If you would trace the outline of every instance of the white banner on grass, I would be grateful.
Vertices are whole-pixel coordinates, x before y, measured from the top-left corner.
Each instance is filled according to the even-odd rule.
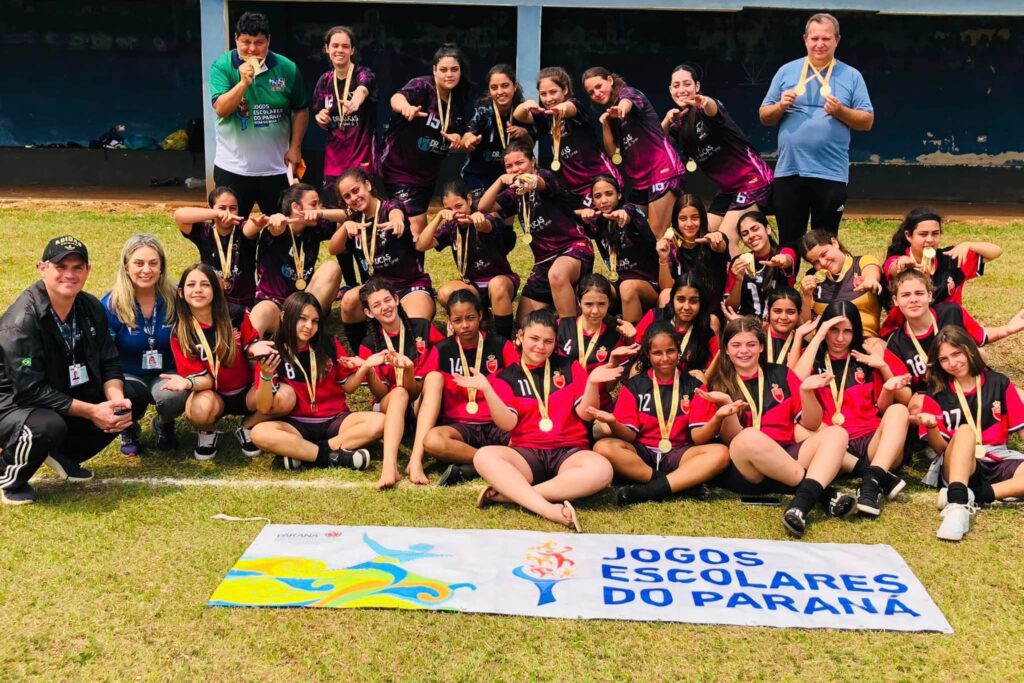
[[[552,533],[500,530],[462,530],[427,528],[267,525],[209,598],[211,606],[385,608],[426,609],[567,618],[590,618],[792,627],[952,632],[951,626],[899,554],[887,545],[824,544],[738,539]]]

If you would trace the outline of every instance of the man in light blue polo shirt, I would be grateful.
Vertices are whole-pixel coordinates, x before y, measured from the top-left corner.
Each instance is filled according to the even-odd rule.
[[[759,110],[760,120],[767,126],[779,125],[778,143],[779,155],[775,171],[773,202],[779,227],[779,242],[793,247],[807,229],[808,217],[813,229],[821,228],[837,234],[846,201],[849,170],[850,131],[869,131],[874,123],[873,107],[861,73],[856,69],[834,58],[840,39],[839,22],[831,14],[814,14],[806,23],[804,37],[807,55],[782,66],[775,75]]]

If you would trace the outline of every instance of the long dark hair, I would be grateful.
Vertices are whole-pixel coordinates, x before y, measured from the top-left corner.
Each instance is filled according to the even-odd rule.
[[[715,368],[707,382],[709,389],[713,391],[721,391],[727,394],[735,400],[742,398],[742,392],[738,386],[741,381],[734,365],[726,352],[729,341],[738,334],[746,332],[752,332],[764,348],[766,341],[766,335],[764,327],[760,319],[754,316],[742,316],[728,322],[721,332],[721,352]]]
[[[409,318],[401,304],[401,300],[395,287],[381,277],[370,277],[361,287],[359,293],[360,303],[364,310],[370,310],[368,301],[369,295],[382,291],[388,292],[394,298],[401,324],[405,328],[406,336],[413,337],[414,333]],[[367,333],[371,348],[378,351],[386,345],[383,338],[384,332],[380,322],[373,319],[369,322]],[[400,349],[399,353],[405,353],[405,349]]]
[[[682,149],[688,159],[695,159],[698,151],[698,142],[696,130],[698,115],[697,108],[691,106],[683,116],[676,142]],[[695,83],[699,84],[700,80],[697,68],[689,64],[679,64],[671,70],[673,74],[679,71],[684,71],[690,74]]]
[[[489,92],[490,81],[493,76],[500,74],[506,76],[513,83],[514,91],[511,103],[512,110],[524,101],[524,95],[520,84],[517,79],[514,69],[511,65],[504,63],[493,65],[487,73],[485,81],[485,85],[486,91],[483,97],[477,100],[476,106],[488,106],[491,102],[491,98]]]
[[[213,208],[217,200],[222,194],[229,194],[235,197],[237,202],[237,195],[234,189],[227,186],[221,185],[214,188],[208,195],[208,204],[210,208]]]
[[[316,193],[319,191],[314,186],[303,183],[295,183],[281,193],[280,208],[282,214],[288,217],[292,216],[292,203],[300,203],[305,194],[311,191]]]
[[[195,319],[190,306],[184,296],[184,288],[188,275],[195,271],[199,271],[209,280],[212,290],[211,312],[215,334],[215,343],[211,349],[221,364],[226,367],[231,366],[238,351],[227,300],[215,270],[209,265],[197,263],[186,268],[180,277],[174,303],[177,314],[177,319],[174,325],[173,334],[178,341],[183,354],[190,359],[199,357],[195,346],[200,344],[193,325]]]
[[[675,279],[671,288],[668,304],[655,312],[655,321],[665,321],[675,331],[675,297],[682,288],[691,288],[696,290],[700,301],[698,314],[690,324],[693,331],[687,349],[681,349],[681,362],[685,362],[688,369],[704,369],[710,360],[711,353],[709,343],[714,334],[711,325],[712,302],[708,287],[699,273],[690,270]]]
[[[863,344],[864,340],[863,325],[859,309],[851,302],[847,300],[836,300],[827,305],[820,316],[817,328],[821,328],[825,321],[838,317],[846,318],[850,322],[852,333],[849,351],[856,351],[860,353],[865,353]],[[820,344],[818,351],[817,360],[823,361],[827,350],[827,344]]]
[[[588,69],[581,75],[581,83],[586,90],[585,85],[586,80],[596,77],[604,79],[612,79],[610,104],[618,99],[621,89],[626,86],[624,79],[619,75],[601,66],[596,66]]]
[[[927,221],[935,221],[939,223],[941,229],[943,218],[935,209],[928,207],[918,207],[909,211],[893,235],[886,254],[886,259],[893,256],[903,256],[911,246],[908,237],[920,223]]]
[[[454,43],[444,43],[434,54],[431,64],[432,68],[437,66],[442,59],[449,57],[455,59],[460,67],[460,75],[459,82],[450,95],[453,99],[453,103],[457,105],[457,109],[461,109],[469,100],[469,91],[472,85],[469,62],[459,47]]]
[[[698,233],[698,237],[702,237],[707,235],[709,231],[709,223],[707,210],[702,200],[694,194],[688,193],[684,193],[676,197],[670,218],[670,224],[674,231],[679,235],[678,216],[683,208],[692,207],[696,209],[698,213],[700,221],[700,227]],[[706,245],[698,245],[701,247],[706,247]]]
[[[774,236],[773,231],[766,215],[761,210],[752,210],[742,213],[737,222],[738,235],[745,220],[753,220],[764,226],[768,236],[770,248],[769,253],[771,257],[780,253],[780,247]],[[788,283],[779,268],[771,268],[764,276],[759,294],[761,301],[765,300],[768,293],[782,286],[787,286]],[[794,262],[793,269],[798,266]],[[739,241],[743,242],[741,236]]]
[[[839,240],[837,236],[826,230],[818,228],[810,231],[804,234],[800,239],[798,245],[798,251],[801,259],[807,260],[807,253],[819,246],[830,246],[833,240],[834,240],[841,251],[848,256],[852,256],[852,254]]]
[[[309,351],[316,359],[317,375],[313,382],[321,382],[327,371],[328,352],[325,347],[330,337],[322,333],[325,323],[320,303],[316,297],[305,291],[297,291],[287,297],[282,305],[282,321],[275,335],[275,346],[285,360],[295,365],[299,362],[297,356],[299,344],[296,331],[296,326],[305,307],[313,307],[318,316],[319,322],[317,330],[308,342]]]
[[[938,331],[929,348],[927,361],[928,371],[927,378],[930,391],[935,394],[948,390],[948,385],[955,379],[942,368],[938,360],[940,346],[944,343],[949,344],[963,351],[967,355],[969,371],[972,376],[977,377],[983,373],[987,366],[975,341],[965,329],[959,326],[951,325],[945,325]],[[981,401],[980,384],[978,390],[977,400]]]
[[[650,355],[650,349],[654,339],[659,335],[666,334],[672,338],[674,347],[678,350],[682,342],[682,337],[675,328],[669,321],[661,320],[657,320],[649,326],[645,332],[641,342],[641,348],[636,360],[634,374],[641,375],[651,368]]]

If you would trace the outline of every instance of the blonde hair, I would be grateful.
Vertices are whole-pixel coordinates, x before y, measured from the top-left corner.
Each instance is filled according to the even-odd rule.
[[[127,266],[132,254],[140,248],[149,247],[156,251],[160,260],[160,275],[156,285],[156,292],[163,298],[165,305],[165,323],[171,323],[175,317],[175,288],[167,277],[167,261],[164,249],[158,239],[154,235],[140,233],[130,237],[123,246],[121,253],[121,266],[117,271],[108,304],[110,311],[124,324],[133,330],[137,327],[134,285],[128,275]]]

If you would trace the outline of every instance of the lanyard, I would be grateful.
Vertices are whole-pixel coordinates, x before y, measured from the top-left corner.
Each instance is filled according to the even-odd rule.
[[[600,326],[591,338],[589,344],[584,345],[584,328],[582,315],[577,318],[577,351],[580,363],[585,369],[587,365],[587,361],[592,353],[599,339],[601,331]]]
[[[354,68],[354,65],[350,62],[345,79],[345,84],[342,95],[339,98],[338,87],[338,81],[336,73],[332,76],[333,87],[339,118],[339,128],[343,128],[345,124],[345,117],[343,109],[343,103],[348,101]]]
[[[508,146],[508,140],[505,131],[505,127],[497,105],[492,99],[492,105],[495,117],[496,127],[501,145],[503,150]]]
[[[844,400],[849,367],[852,357],[852,353],[848,354],[844,367],[842,381],[837,387],[831,360],[827,350],[824,357],[826,367],[828,372],[834,376],[830,383],[830,390],[835,406],[835,413],[831,422],[835,425],[842,426],[845,420],[841,413],[842,407]]]
[[[452,104],[452,97],[450,92],[447,104],[447,110],[443,106],[444,102],[441,97],[440,93],[439,84],[435,78],[435,88],[438,105],[438,113],[440,118],[441,126],[440,131],[442,135],[447,133],[448,126],[450,119]]]
[[[747,388],[744,380],[740,379],[739,386],[742,393],[749,406],[752,417],[752,425],[755,429],[760,430],[761,426],[764,403],[764,372],[759,366],[757,370],[758,378],[758,399],[761,405],[757,405],[752,396]]]
[[[292,254],[294,260],[296,275],[296,287],[300,290],[304,290],[306,286],[306,282],[304,277],[305,271],[305,245],[303,244],[301,248],[298,245],[293,227],[289,225],[289,232],[293,246]],[[303,241],[300,235],[299,242]]]
[[[533,191],[520,195],[522,215],[521,218],[522,222],[521,226],[524,234],[524,243],[530,244],[533,238],[531,233],[532,225],[532,207],[531,203],[528,199],[529,196],[532,200]]]
[[[380,207],[382,203],[378,199],[374,212],[371,238],[368,242],[366,235],[367,223],[360,223],[360,244],[367,266],[367,272],[371,277],[374,272],[374,263],[377,243],[377,239]]]
[[[783,344],[777,356],[773,352],[774,347],[773,342],[774,338],[770,337],[769,338],[767,346],[767,354],[768,362],[771,363],[786,364],[786,359],[791,345],[795,337],[795,333],[791,332]]]
[[[459,337],[455,334],[455,339],[461,363],[462,375],[467,378],[471,377],[467,361],[467,357],[463,348]],[[476,357],[474,363],[474,374],[480,374],[481,362],[484,354],[483,349],[483,335],[478,333],[478,337],[476,349]],[[470,414],[475,414],[479,408],[476,399],[477,393],[477,389],[468,387],[467,392],[468,397],[467,410]]]
[[[553,154],[553,160],[551,163],[551,170],[556,172],[561,168],[560,157],[560,153],[562,134],[562,117],[560,113],[556,113],[551,122],[551,131]]]
[[[207,339],[204,331],[197,320],[193,317],[192,322],[194,330],[197,334],[198,340],[207,358],[208,365],[213,376],[214,388],[216,390],[218,383],[218,376],[221,365],[220,361],[214,354]]]
[[[684,363],[685,357],[685,351],[688,346],[693,330],[693,326],[692,322],[684,335],[679,347],[680,355],[680,361]],[[678,332],[678,326],[677,329]]]
[[[405,340],[406,328],[404,322],[400,321],[399,342],[400,353],[404,354],[405,346]],[[395,353],[396,350],[391,338],[381,325],[381,328],[386,346],[390,352]],[[395,368],[397,385],[403,385],[405,368]]]
[[[463,237],[462,228],[456,220],[455,222],[455,241],[454,245],[455,253],[455,259],[458,271],[464,280],[465,278],[468,266],[468,259],[470,247],[470,238],[471,234],[474,230],[474,226],[470,225],[466,227],[466,231]]]
[[[921,361],[921,367],[923,367],[927,359],[927,355],[913,331],[908,320],[906,323],[906,333],[913,345]],[[939,330],[938,324],[934,314],[930,312],[932,323],[932,328],[935,334],[937,334]]]
[[[222,277],[230,283],[233,258],[234,253],[233,248],[236,230],[232,226],[232,231],[229,238],[226,253],[221,242],[221,237],[214,226],[213,233],[213,240],[216,246],[217,252],[221,266]]]
[[[308,350],[310,371],[308,375],[297,353],[295,357],[295,364],[303,374],[310,402],[311,413],[316,413],[316,398],[318,377],[316,355],[313,349],[309,346]]]
[[[148,336],[148,340],[151,347],[154,345],[157,325],[157,320],[159,305],[155,302],[151,317],[147,320],[142,312],[140,304],[136,300],[135,305],[137,318],[141,318],[143,331]]]
[[[547,432],[553,428],[553,424],[549,416],[549,403],[551,388],[550,358],[545,360],[544,371],[544,393],[542,397],[537,389],[532,373],[526,365],[525,358],[521,362],[521,366],[527,381],[537,401],[538,411],[541,417],[539,424],[541,430]]]
[[[61,320],[55,311],[51,308],[51,314],[57,325],[67,352],[70,358],[74,360],[76,346],[80,337],[76,317],[73,306],[68,316],[70,323]]]
[[[972,416],[965,394],[961,385],[958,380],[954,378],[954,387],[965,418],[968,424],[974,431],[976,444],[975,449],[975,456],[979,459],[984,458],[985,454],[982,438],[981,403],[981,376],[976,378],[975,392],[976,408],[976,414]]]
[[[661,389],[656,377],[652,371],[653,396],[660,434],[659,449],[662,453],[668,453],[671,449],[672,444],[669,438],[673,424],[677,416],[679,407],[680,375],[678,369],[674,371],[671,409],[667,420],[665,418],[661,398]]]

